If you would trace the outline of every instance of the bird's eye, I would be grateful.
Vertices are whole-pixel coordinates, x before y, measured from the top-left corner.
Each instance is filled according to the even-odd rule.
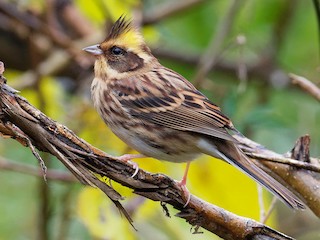
[[[125,52],[126,51],[121,48],[117,47],[112,47],[111,49],[111,53],[115,55],[123,55]]]

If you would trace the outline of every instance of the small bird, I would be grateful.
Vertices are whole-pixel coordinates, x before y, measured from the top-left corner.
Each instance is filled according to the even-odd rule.
[[[186,204],[188,204],[190,194],[186,187],[187,175],[190,162],[203,153],[223,160],[241,170],[270,191],[291,207],[297,209],[304,208],[302,201],[289,190],[251,161],[238,147],[238,142],[229,132],[239,133],[235,128],[229,118],[221,112],[220,108],[212,102],[181,75],[170,69],[165,67],[153,56],[138,29],[132,26],[132,23],[121,16],[113,25],[108,36],[102,43],[84,48],[89,53],[93,54],[96,58],[94,69],[95,76],[91,86],[91,92],[94,106],[108,127],[123,141],[141,154],[133,155],[124,155],[118,158],[127,162],[134,158],[149,157],[177,163],[187,162],[187,166],[183,177],[179,184],[188,197]],[[135,164],[136,172],[139,168]]]

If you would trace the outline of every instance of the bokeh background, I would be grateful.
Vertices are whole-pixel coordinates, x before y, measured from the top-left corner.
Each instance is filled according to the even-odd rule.
[[[133,152],[109,131],[92,107],[89,90],[93,74],[93,58],[82,51],[83,47],[101,42],[112,24],[122,13],[139,25],[148,44],[162,64],[177,71],[191,81],[232,119],[236,127],[248,137],[279,153],[289,152],[298,137],[308,133],[311,137],[311,156],[319,156],[319,128],[320,114],[319,103],[306,93],[291,84],[287,74],[291,72],[305,77],[319,84],[319,34],[315,9],[312,1],[284,0],[261,1],[257,0],[229,1],[221,0],[165,0],[91,0],[0,0],[0,59],[6,66],[5,76],[9,85],[21,91],[21,95],[53,119],[62,123],[93,145],[113,155]],[[155,240],[178,239],[220,239],[203,230],[203,234],[192,234],[193,230],[184,220],[174,217],[175,211],[169,207],[172,218],[167,218],[159,204],[132,194],[130,190],[112,182],[114,187],[127,198],[122,202],[132,215],[138,231],[134,231],[100,190],[78,184],[58,160],[49,155],[41,154],[55,176],[63,176],[60,180],[49,179],[46,183],[39,173],[37,161],[28,149],[9,139],[0,139],[0,239],[58,239],[151,239]],[[192,193],[205,200],[240,215],[259,220],[259,210],[257,184],[235,169],[220,161],[207,157],[203,157],[191,164],[188,188]],[[267,224],[297,239],[320,239],[319,221],[308,210],[301,212],[293,211],[281,203],[277,203]],[[178,180],[182,177],[185,165],[161,162],[153,159],[136,160],[140,167],[151,172],[161,172]],[[264,191],[265,208],[269,206],[272,196]],[[205,72],[204,66],[210,70]]]

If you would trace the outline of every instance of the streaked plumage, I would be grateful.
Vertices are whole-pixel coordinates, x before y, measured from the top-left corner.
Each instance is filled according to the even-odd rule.
[[[91,88],[94,105],[105,122],[116,135],[130,146],[146,156],[173,162],[189,162],[204,153],[221,159],[235,166],[260,183],[293,208],[303,208],[302,202],[291,192],[262,170],[246,157],[237,146],[237,142],[227,131],[237,132],[229,118],[222,113],[219,107],[214,104],[181,75],[161,65],[148,48],[139,32],[121,17],[113,26],[109,35],[102,44],[91,46],[84,50],[96,55],[95,70],[95,76]]]

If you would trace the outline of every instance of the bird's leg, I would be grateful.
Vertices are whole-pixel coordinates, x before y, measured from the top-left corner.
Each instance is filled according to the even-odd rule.
[[[188,173],[190,165],[191,162],[187,162],[186,169],[185,169],[183,177],[181,181],[179,182],[178,183],[181,188],[183,193],[187,200],[184,206],[185,207],[187,206],[190,201],[191,196],[190,192],[187,188],[186,186],[187,178]]]
[[[138,173],[139,169],[139,167],[137,163],[130,161],[133,159],[139,158],[143,158],[147,157],[142,154],[125,154],[123,155],[115,158],[117,159],[124,162],[128,162],[132,165],[135,170],[135,171],[131,177],[133,177]]]

